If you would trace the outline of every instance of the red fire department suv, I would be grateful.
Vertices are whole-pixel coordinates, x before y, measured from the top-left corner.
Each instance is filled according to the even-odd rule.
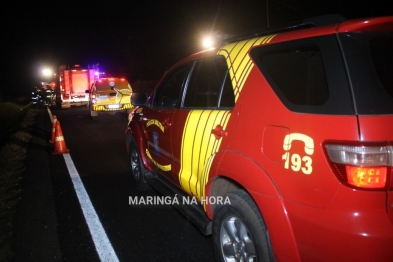
[[[393,16],[353,20],[346,20],[338,16],[326,16],[306,20],[283,28],[273,28],[255,34],[228,39],[220,47],[192,55],[174,65],[163,77],[151,94],[132,94],[132,103],[137,107],[131,115],[126,134],[126,140],[134,180],[139,189],[153,188],[166,195],[197,198],[199,203],[176,206],[205,234],[212,234],[216,258],[223,261],[393,261]]]

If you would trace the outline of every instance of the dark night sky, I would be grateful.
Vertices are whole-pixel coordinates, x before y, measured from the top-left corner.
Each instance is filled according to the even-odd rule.
[[[340,14],[347,18],[393,15],[391,0],[358,1],[338,0],[268,0],[268,6],[265,0],[167,0],[121,1],[117,0],[92,2],[82,1],[43,1],[21,2],[12,0],[1,4],[1,63],[4,82],[0,87],[0,101],[16,95],[29,94],[33,86],[38,84],[42,79],[41,73],[43,67],[51,67],[55,72],[61,64],[80,64],[85,66],[99,63],[101,70],[114,75],[125,76],[131,81],[160,78],[167,67],[188,54],[201,50],[200,39],[204,33],[218,30],[232,34],[237,34],[267,27],[267,5],[269,12],[269,22],[270,26],[314,16],[332,13]]]

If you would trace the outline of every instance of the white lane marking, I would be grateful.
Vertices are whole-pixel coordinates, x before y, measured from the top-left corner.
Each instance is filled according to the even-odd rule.
[[[115,262],[119,261],[115,252],[110,242],[94,208],[86,191],[70,155],[68,154],[63,154],[65,162],[75,189],[78,199],[80,204],[92,238],[101,261]],[[53,117],[51,111],[48,106],[47,109],[51,122],[53,123]]]
[[[115,252],[105,232],[87,193],[82,182],[73,162],[69,153],[66,154],[63,154],[65,161],[77,195],[80,204],[86,221],[91,234],[92,238],[101,261],[119,261]]]
[[[50,109],[47,105],[47,109],[51,122],[52,124],[53,122],[53,117]]]

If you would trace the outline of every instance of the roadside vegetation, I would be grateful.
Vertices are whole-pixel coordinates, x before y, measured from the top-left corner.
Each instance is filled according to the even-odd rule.
[[[0,262],[7,261],[12,261],[14,255],[11,249],[11,243],[13,232],[13,222],[17,209],[18,201],[20,200],[23,189],[22,185],[24,174],[29,142],[32,137],[31,133],[31,128],[35,123],[35,118],[38,111],[32,107],[24,107],[29,103],[31,98],[22,98],[9,102],[0,102],[0,196]],[[153,80],[149,81],[138,81],[132,83],[134,92],[143,92],[150,93],[157,82]]]
[[[30,140],[32,136],[30,132],[35,123],[35,119],[39,109],[30,106],[26,107],[32,99],[29,97],[23,97],[7,102],[0,102],[0,262],[12,261],[14,255],[11,249],[11,244],[13,232],[13,223],[17,208],[18,203],[21,198],[23,189],[22,182],[24,177],[25,165]],[[147,81],[138,81],[131,84],[134,92],[143,92],[150,93],[157,81],[153,80]]]
[[[21,183],[23,179],[25,167],[25,161],[27,157],[28,143],[31,138],[30,129],[35,123],[36,110],[28,108],[21,110],[26,100],[18,101],[0,103],[0,120],[1,124],[0,131],[1,136],[0,153],[0,261],[11,261],[13,256],[11,249],[11,240],[13,232],[13,220],[22,191]]]

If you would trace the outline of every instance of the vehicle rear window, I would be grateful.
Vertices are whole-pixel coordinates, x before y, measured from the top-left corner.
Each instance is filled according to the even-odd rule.
[[[338,35],[342,43],[344,56],[348,65],[348,69],[354,95],[354,100],[356,103],[356,110],[358,114],[365,115],[388,114],[393,114],[393,32],[358,32],[354,33],[345,33]]]
[[[129,89],[129,86],[128,81],[124,80],[116,79],[112,80],[102,79],[104,80],[100,80],[96,81],[95,85],[97,90],[107,90],[113,88],[111,87],[116,88],[120,90],[123,89]]]
[[[250,51],[251,56],[272,88],[285,106],[290,110],[296,112],[322,114],[352,115],[354,111],[346,73],[340,50],[336,38],[332,35],[327,36],[322,36],[257,47]]]

